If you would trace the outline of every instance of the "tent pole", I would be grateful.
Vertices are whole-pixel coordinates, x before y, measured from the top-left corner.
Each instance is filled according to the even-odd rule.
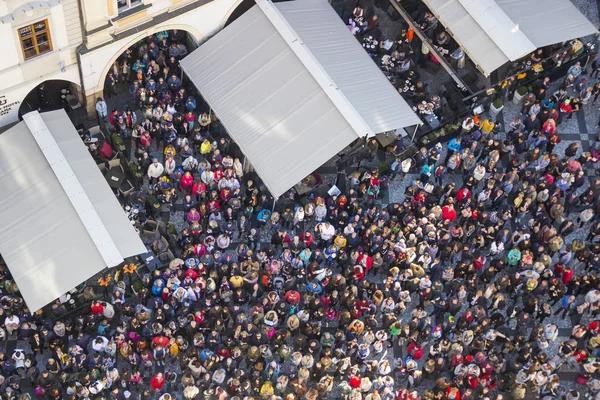
[[[212,111],[212,109],[210,105],[209,106],[209,117],[208,115],[210,122],[207,128],[207,136],[210,135],[210,127],[212,123],[211,117]]]
[[[415,124],[415,128],[414,130],[411,138],[411,142],[415,143],[414,142],[414,139],[416,135],[417,131],[419,127],[418,123],[416,126]]]
[[[274,212],[275,206],[277,199],[275,196],[273,199],[272,212]]]

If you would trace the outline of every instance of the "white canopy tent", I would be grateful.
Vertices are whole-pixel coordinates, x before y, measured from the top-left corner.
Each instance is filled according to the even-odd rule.
[[[24,115],[24,121],[0,135],[0,182],[4,195],[0,200],[0,250],[30,310],[36,311],[102,270],[120,264],[125,258],[147,252],[144,246],[78,134],[64,110],[40,114],[35,112]]]
[[[298,0],[275,5],[267,0],[256,0],[258,4],[181,61],[182,67],[252,164],[272,194],[278,197],[331,158],[354,140],[389,130],[398,129],[422,123],[348,30],[326,0]],[[303,19],[309,12],[313,16],[307,20]]]
[[[372,135],[423,123],[364,50],[361,44],[349,31],[345,24],[326,0],[296,0],[277,3],[273,3],[309,51],[348,99],[372,130]]]
[[[516,60],[541,47],[593,34],[598,30],[569,0],[545,0],[542,5],[539,0],[424,0],[424,2],[480,70],[486,76],[507,62]]]

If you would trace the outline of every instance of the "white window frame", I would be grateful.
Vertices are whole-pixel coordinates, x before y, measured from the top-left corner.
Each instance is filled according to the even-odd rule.
[[[117,6],[118,14],[120,14],[131,9],[139,6],[143,4],[143,0],[117,0]],[[121,4],[124,2],[126,4]]]

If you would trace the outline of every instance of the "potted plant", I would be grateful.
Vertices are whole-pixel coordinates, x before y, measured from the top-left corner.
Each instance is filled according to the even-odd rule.
[[[380,174],[382,174],[382,175],[386,173],[390,167],[390,166],[391,165],[386,162],[381,162],[379,165],[378,169]]]
[[[134,178],[135,186],[137,187],[141,186],[143,182],[142,179],[143,175],[142,172],[136,162],[132,160],[132,161],[129,162],[129,166],[131,171]]]
[[[142,174],[138,166],[134,161],[130,161],[129,164],[129,166],[133,174],[136,178],[141,178],[142,176]]]
[[[148,196],[147,201],[151,204],[154,209],[159,209],[161,205],[157,197],[152,195],[153,196]]]
[[[519,86],[513,96],[513,102],[514,104],[518,104],[521,100],[527,93],[528,91],[527,87],[523,86]]]
[[[119,135],[114,134],[112,140],[113,138],[113,145],[118,152],[122,152],[126,150],[125,143],[124,145],[123,138]]]
[[[177,236],[177,231],[173,223],[174,222],[169,222],[167,226],[167,230],[170,235],[174,238],[178,237]]]
[[[496,98],[492,103],[490,106],[489,112],[491,120],[496,120],[497,115],[501,112],[504,107],[504,106],[503,102],[501,98]]]

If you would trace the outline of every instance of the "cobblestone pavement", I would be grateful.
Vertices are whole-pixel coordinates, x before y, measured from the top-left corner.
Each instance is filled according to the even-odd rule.
[[[570,120],[566,120],[558,127],[562,141],[554,150],[562,156],[566,148],[575,141],[580,141],[582,145],[580,151],[588,151],[596,145],[596,138],[599,131],[597,126],[600,118],[600,101],[596,104],[588,104]],[[418,178],[418,174],[410,173],[405,176],[395,179],[388,190],[383,191],[379,202],[382,206],[394,202],[401,202],[405,190],[412,180]],[[560,342],[570,336],[571,328],[570,320],[553,316],[547,319],[547,323],[556,324],[559,328],[559,338],[554,342],[550,344],[549,353],[556,352]],[[110,99],[106,99],[109,110],[115,108],[122,110],[129,108],[136,109],[126,88],[120,87],[118,95]],[[598,14],[598,5],[596,0],[572,0],[592,22],[598,25],[600,21]],[[570,387],[574,387],[583,393],[585,387],[575,384],[574,379],[579,371],[566,365],[559,372],[562,381]],[[520,104],[511,103],[506,104],[504,109],[499,117],[505,126],[520,114]],[[394,36],[394,32],[398,31],[399,24],[386,17],[381,9],[376,9],[380,17],[382,30]],[[171,215],[171,220],[179,232],[185,225],[182,202],[181,198],[176,205],[176,210]],[[336,178],[335,167],[327,165],[318,170],[326,183],[333,184]],[[88,127],[96,124],[95,120],[89,120],[82,110],[70,115],[74,123],[82,123]],[[453,182],[458,185],[462,185],[462,176],[458,174],[448,174],[444,179],[444,183]],[[568,243],[575,239],[584,239],[587,233],[585,230],[577,230],[564,240]],[[402,357],[402,349],[396,346],[387,354],[391,361]],[[30,349],[27,341],[16,341],[7,345],[12,348],[20,348],[26,351]],[[177,374],[181,372],[178,363],[173,363],[163,367],[154,367],[158,369],[173,369]],[[404,323],[409,317],[410,313],[418,301],[415,295],[411,306],[404,315]],[[39,366],[45,365],[50,353],[45,353],[38,357]],[[127,365],[126,361],[118,357],[117,364],[118,369]],[[162,157],[162,148],[152,151],[152,156]],[[595,169],[588,171],[590,180],[598,175]],[[419,389],[422,390],[433,384],[429,381],[425,381]],[[553,82],[550,93],[557,89],[560,82]],[[266,232],[261,239],[266,243],[271,239]],[[370,163],[366,162],[362,166],[367,167],[375,166],[378,162]],[[588,83],[593,86],[599,79],[588,79]],[[335,392],[329,398],[339,398],[339,393]],[[588,323],[588,317],[584,317],[582,323]],[[370,277],[367,279],[376,280],[381,279],[378,277]],[[24,384],[24,390],[32,390]],[[235,248],[238,242],[234,242],[231,247]],[[582,266],[572,265],[576,270]],[[177,398],[181,398],[181,394],[177,391]],[[296,234],[293,229],[288,233]],[[141,114],[137,111],[139,121]],[[331,325],[331,329],[335,329],[335,325]],[[512,329],[516,328],[513,322]],[[444,153],[440,159],[444,159]],[[429,349],[425,349],[425,355]],[[582,187],[580,191],[586,190]]]

